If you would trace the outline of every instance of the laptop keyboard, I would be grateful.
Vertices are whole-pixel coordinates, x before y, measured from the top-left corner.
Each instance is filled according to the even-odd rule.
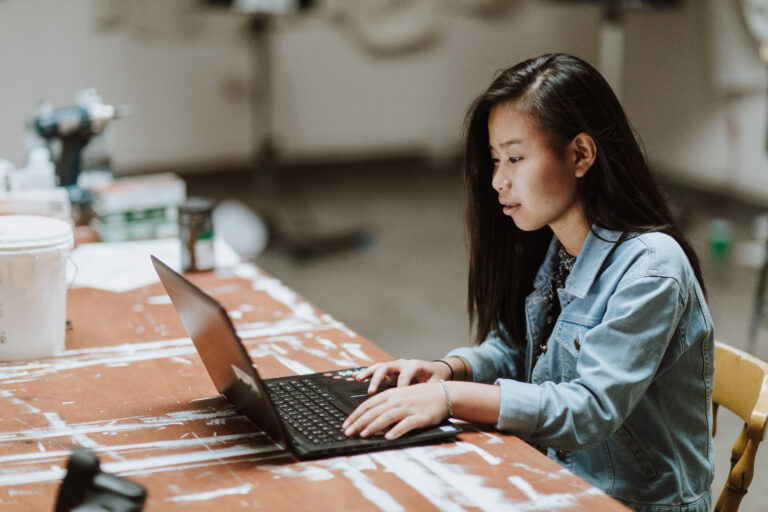
[[[271,382],[267,383],[271,397],[282,419],[304,435],[313,443],[321,444],[348,440],[343,433],[342,424],[347,415],[335,405],[337,399],[321,386],[311,381],[290,380],[290,381]]]

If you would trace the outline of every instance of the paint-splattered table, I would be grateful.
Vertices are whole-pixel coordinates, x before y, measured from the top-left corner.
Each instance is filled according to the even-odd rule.
[[[148,488],[147,511],[231,510],[248,507],[264,510],[447,510],[562,510],[617,511],[625,508],[516,438],[470,425],[456,442],[299,463],[235,412],[217,393],[159,282],[119,293],[92,288],[76,288],[69,291],[67,349],[61,356],[38,361],[0,364],[0,508],[4,511],[52,510],[71,446],[76,443],[96,451],[104,471],[131,478]],[[387,354],[252,265],[239,265],[230,269],[190,276],[195,283],[219,299],[228,310],[250,354],[265,377],[361,366],[390,358]]]

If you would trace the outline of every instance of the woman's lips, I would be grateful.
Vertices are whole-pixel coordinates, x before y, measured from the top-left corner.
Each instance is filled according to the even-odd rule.
[[[518,204],[503,205],[503,213],[506,215],[510,215],[517,211],[520,207],[521,206],[518,202]]]

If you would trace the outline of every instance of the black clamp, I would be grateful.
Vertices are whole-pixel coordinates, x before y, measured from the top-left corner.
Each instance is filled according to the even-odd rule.
[[[91,451],[81,447],[75,446],[67,464],[67,471],[58,493],[55,512],[81,512],[95,510],[107,510],[113,512],[141,512],[146,498],[146,491],[143,486],[130,480],[107,473],[101,471],[99,461],[95,454]]]

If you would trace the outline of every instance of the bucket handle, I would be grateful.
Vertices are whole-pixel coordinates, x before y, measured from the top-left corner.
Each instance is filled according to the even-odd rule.
[[[70,283],[68,283],[67,291],[70,291],[73,287],[77,276],[79,271],[79,267],[71,256],[72,255],[67,255],[67,261],[72,264],[74,268],[74,272]]]

